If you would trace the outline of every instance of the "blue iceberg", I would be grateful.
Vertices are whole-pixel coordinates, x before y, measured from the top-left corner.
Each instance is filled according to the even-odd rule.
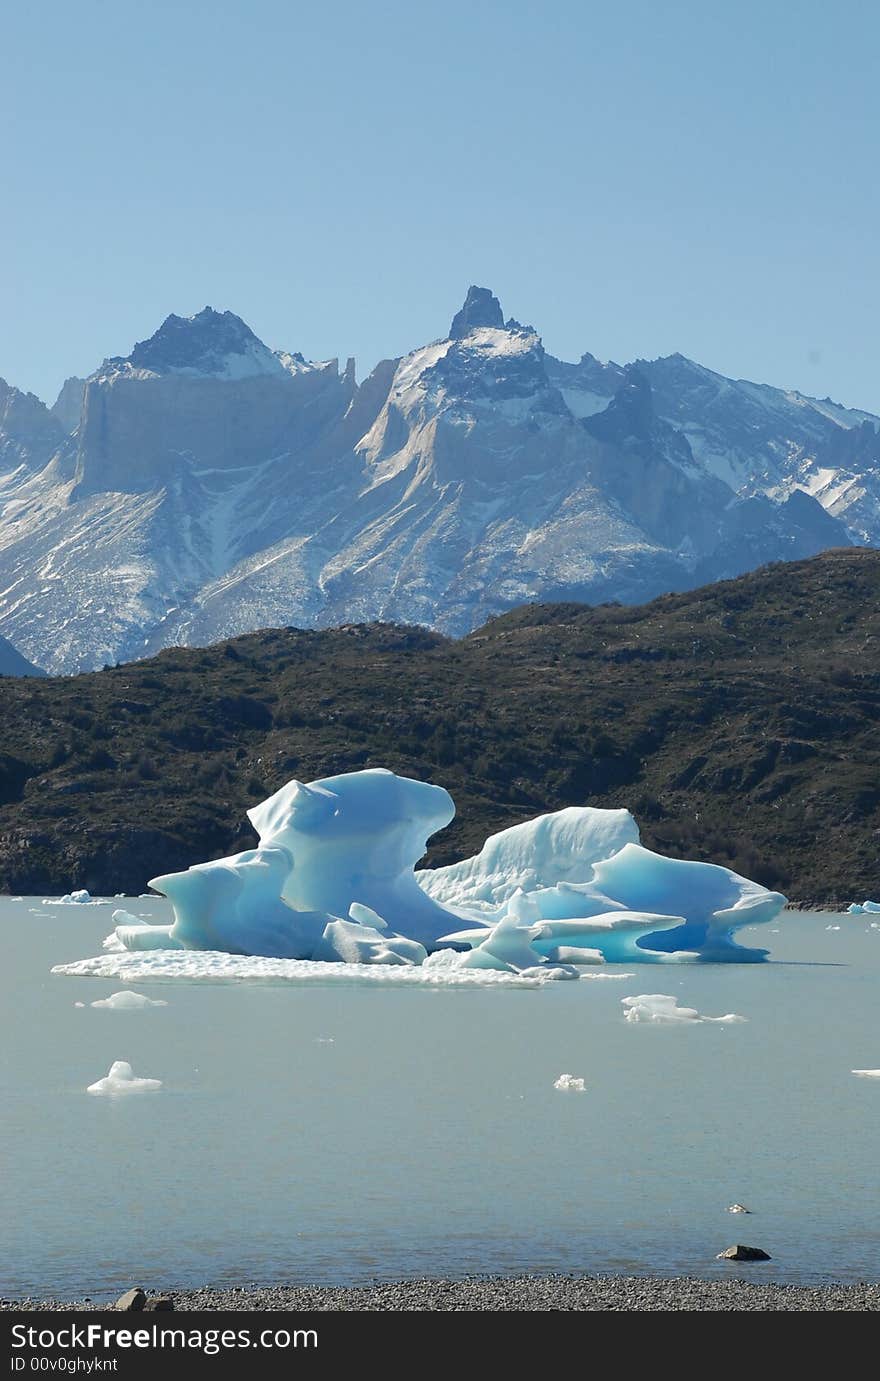
[[[110,947],[128,951],[171,950],[362,965],[420,966],[439,949],[451,950],[447,962],[461,968],[575,979],[583,967],[607,962],[763,959],[767,951],[742,948],[733,937],[736,929],[774,919],[786,898],[717,865],[666,858],[640,846],[636,822],[628,811],[573,806],[492,835],[477,856],[446,868],[415,872],[430,837],[454,818],[454,803],[443,787],[402,777],[383,769],[370,769],[304,783],[292,781],[247,813],[260,838],[257,848],[152,879],[150,886],[170,899],[175,920],[168,926],[147,925],[122,912]]]

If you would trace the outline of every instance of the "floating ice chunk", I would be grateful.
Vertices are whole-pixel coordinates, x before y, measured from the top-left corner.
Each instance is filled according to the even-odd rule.
[[[162,1085],[162,1080],[138,1077],[133,1074],[131,1065],[124,1061],[114,1061],[111,1066],[108,1074],[86,1088],[89,1093],[115,1095],[158,1090]]]
[[[734,1203],[729,1206],[727,1211],[730,1213],[739,1214],[750,1214],[751,1211],[746,1207],[739,1203]]]
[[[152,999],[146,996],[130,990],[123,990],[113,994],[107,998],[93,1001],[90,1005],[94,1008],[116,1010],[136,1010],[157,1007],[164,1007],[168,1005],[167,1001],[159,999]]]
[[[831,924],[825,927],[826,931],[840,931],[841,927],[838,925]]]
[[[847,910],[848,914],[880,913],[880,903],[866,899],[863,903],[853,903],[848,906]]]
[[[350,964],[421,965],[427,957],[427,951],[419,942],[390,934],[386,929],[380,930],[365,924],[340,919],[328,922],[322,936],[311,957],[319,961]],[[365,912],[369,908],[359,908]]]
[[[79,889],[55,899],[44,899],[42,905],[104,905],[108,904],[107,900],[92,898],[89,892],[85,889]]]
[[[586,1087],[584,1078],[572,1075],[567,1073],[563,1073],[554,1081],[554,1088],[561,1091],[586,1092]]]
[[[850,1072],[855,1076],[870,1078],[880,1078],[880,1069],[854,1069]]]
[[[593,864],[614,854],[627,843],[637,843],[640,835],[633,816],[625,809],[602,809],[591,807],[570,807],[509,828],[489,837],[478,855],[461,862],[437,869],[420,871],[416,876],[424,891],[446,906],[471,908],[480,906],[493,908],[507,901],[519,888],[526,892],[565,881],[584,882],[590,880]]]
[[[708,1017],[701,1014],[695,1009],[677,1006],[677,1000],[673,995],[663,994],[642,994],[621,999],[626,1020],[632,1023],[687,1024],[696,1024],[705,1022],[722,1023],[737,1023],[745,1021],[744,1017],[732,1013],[717,1017]]]

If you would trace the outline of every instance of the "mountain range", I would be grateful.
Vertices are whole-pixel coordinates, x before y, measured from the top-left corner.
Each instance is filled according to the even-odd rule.
[[[86,379],[69,378],[52,408],[0,380],[0,630],[28,659],[59,674],[145,657],[169,645],[202,645],[267,626],[320,627],[375,620],[425,625],[458,637],[512,606],[537,599],[632,603],[739,574],[769,561],[798,559],[831,548],[880,542],[880,418],[824,399],[723,377],[679,355],[621,366],[585,354],[574,364],[550,357],[534,329],[507,318],[489,289],[472,287],[443,338],[379,365],[359,384],[353,365],[269,349],[238,316],[207,307],[192,318],[169,316],[156,333],[123,357],[109,358]]]

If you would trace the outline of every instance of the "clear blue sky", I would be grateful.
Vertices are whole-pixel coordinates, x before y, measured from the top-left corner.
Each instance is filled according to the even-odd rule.
[[[125,353],[172,311],[188,315],[206,304],[239,312],[268,344],[318,357],[356,355],[361,376],[377,361],[442,334],[471,281],[493,287],[507,313],[537,326],[551,352],[573,360],[584,351],[620,360],[680,351],[726,373],[793,387],[880,411],[880,9],[870,2],[659,0],[405,3],[340,0],[322,6],[289,0],[36,1],[5,6],[0,44],[0,375],[51,400],[66,374],[89,372],[105,355]]]

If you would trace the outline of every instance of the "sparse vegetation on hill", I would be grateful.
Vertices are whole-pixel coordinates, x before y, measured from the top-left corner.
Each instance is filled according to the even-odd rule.
[[[840,550],[635,607],[558,604],[521,607],[457,642],[419,628],[372,624],[324,631],[269,630],[204,649],[171,649],[143,662],[74,677],[39,680],[0,677],[0,888],[41,894],[81,885],[97,893],[142,891],[150,876],[250,845],[245,809],[293,776],[306,780],[374,765],[446,785],[458,804],[458,817],[431,845],[427,861],[441,864],[474,852],[491,831],[569,804],[626,805],[635,813],[649,848],[727,864],[802,901],[841,903],[880,892],[880,551]]]

